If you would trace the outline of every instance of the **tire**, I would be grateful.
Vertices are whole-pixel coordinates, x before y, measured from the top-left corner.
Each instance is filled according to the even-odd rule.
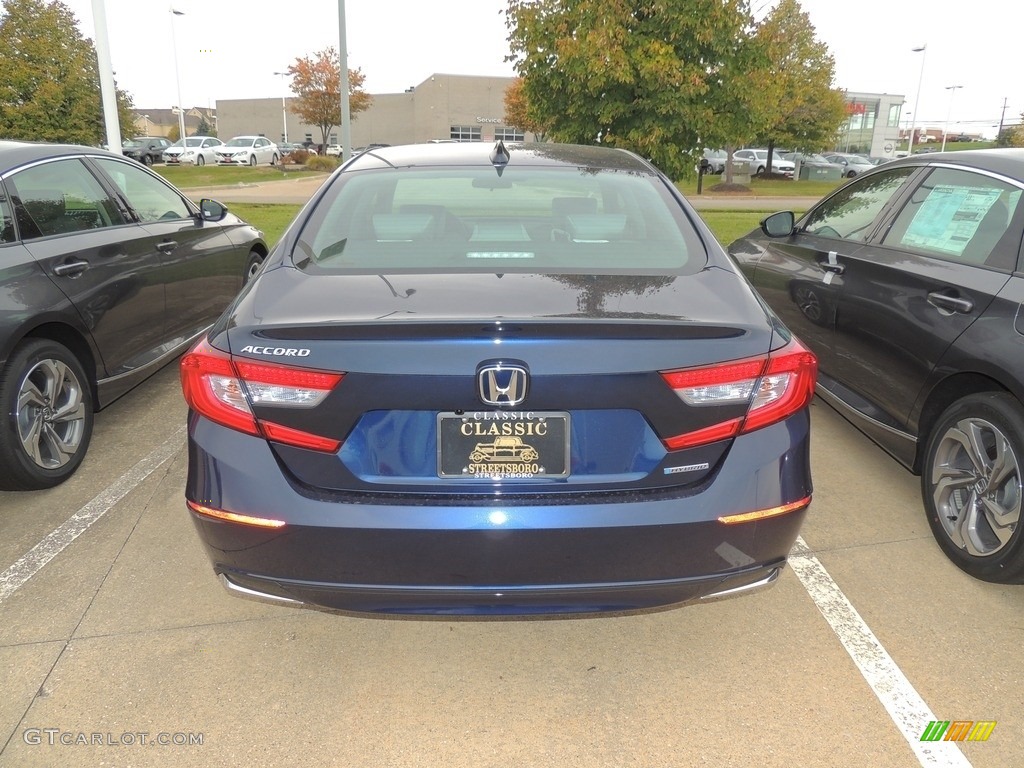
[[[257,160],[255,155],[250,155],[249,162],[249,166],[252,167],[256,167],[257,163]]]
[[[276,153],[272,155],[271,162],[271,166],[276,166],[278,162],[278,156]]]
[[[205,160],[203,155],[199,154],[197,157],[195,162],[196,166],[200,167],[205,165]]]
[[[849,171],[846,176],[849,180],[849,178],[853,178],[857,175],[857,171]]]
[[[248,256],[243,277],[243,285],[246,284],[255,277],[262,265],[265,257],[253,249]]]
[[[0,406],[5,417],[0,429],[0,490],[35,490],[54,487],[70,477],[78,468],[86,454],[93,426],[93,398],[88,379],[79,360],[64,345],[45,339],[29,339],[17,347],[0,373]]]
[[[142,155],[142,161],[144,165],[149,166],[153,166],[154,162],[153,158],[147,154]]]
[[[765,171],[765,167],[763,166],[759,166],[756,172],[755,176],[760,176],[764,175]]]
[[[939,418],[928,440],[922,471],[922,492],[926,513],[934,536],[945,554],[963,571],[980,580],[997,583],[1024,583],[1024,528],[1021,524],[1022,494],[1021,476],[1024,459],[1024,410],[1013,396],[1003,393],[984,393],[965,397],[953,403]]]

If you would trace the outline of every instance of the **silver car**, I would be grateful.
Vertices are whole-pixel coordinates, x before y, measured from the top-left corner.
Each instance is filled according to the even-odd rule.
[[[828,161],[839,165],[843,167],[843,176],[846,178],[852,178],[860,174],[874,169],[875,165],[869,160],[859,155],[844,153],[833,153],[824,155]]]

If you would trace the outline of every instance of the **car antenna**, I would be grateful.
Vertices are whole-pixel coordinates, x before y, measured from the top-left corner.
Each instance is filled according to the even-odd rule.
[[[489,156],[490,160],[495,167],[499,177],[510,160],[510,154],[503,142],[500,138],[494,146]]]

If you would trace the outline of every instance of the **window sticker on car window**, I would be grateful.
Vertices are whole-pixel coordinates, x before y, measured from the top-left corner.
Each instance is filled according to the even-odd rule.
[[[984,187],[968,187],[949,185],[939,185],[931,190],[927,198],[921,205],[902,239],[904,245],[956,255],[960,255],[977,231],[982,220],[999,198],[1001,193],[999,189]]]

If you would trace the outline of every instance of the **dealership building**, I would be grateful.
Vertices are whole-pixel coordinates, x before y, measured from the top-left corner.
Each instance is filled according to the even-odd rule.
[[[436,73],[402,93],[373,94],[370,108],[353,116],[351,127],[352,146],[356,148],[373,143],[392,144],[422,143],[433,140],[483,141],[534,141],[534,135],[509,124],[504,116],[504,95],[514,78]],[[846,118],[837,134],[836,151],[864,153],[876,157],[893,157],[899,145],[901,114],[905,99],[903,95],[846,91]],[[217,100],[215,117],[218,136],[225,139],[239,135],[263,135],[274,141],[321,144],[320,128],[305,123],[290,110],[295,98],[272,98]],[[340,127],[334,126],[328,138],[328,144],[339,144]],[[147,119],[147,127],[159,135],[166,135],[152,119]],[[151,109],[144,117],[151,118],[157,114]],[[176,124],[176,116],[166,123]]]
[[[441,74],[434,74],[402,93],[373,94],[369,109],[352,116],[351,138],[354,148],[376,143],[396,145],[443,139],[466,141],[532,141],[534,137],[506,123],[504,116],[504,95],[515,78]],[[249,134],[263,135],[275,141],[287,140],[294,143],[309,141],[320,145],[322,137],[319,127],[306,124],[291,111],[292,98],[217,100],[218,135],[223,138]],[[340,127],[331,128],[328,143],[339,144]]]
[[[906,97],[898,94],[881,94],[845,91],[846,117],[837,134],[836,151],[868,154],[872,157],[894,157],[899,144],[901,113]]]

